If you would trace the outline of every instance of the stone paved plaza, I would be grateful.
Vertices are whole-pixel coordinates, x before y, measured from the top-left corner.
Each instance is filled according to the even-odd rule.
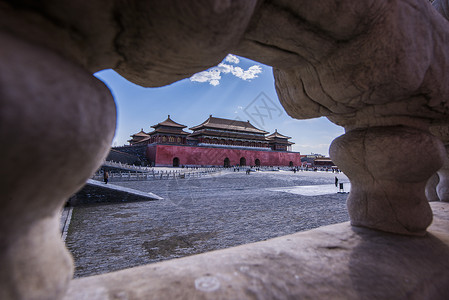
[[[234,172],[232,170],[201,178],[125,182],[113,183],[118,185],[154,193],[164,198],[164,200],[83,206],[74,208],[66,244],[74,256],[76,268],[75,276],[80,277],[108,272],[145,264],[263,240],[325,225],[349,221],[345,201],[348,194],[339,194],[336,189],[330,194],[321,195],[334,183],[334,174],[322,172],[299,172],[295,174],[291,171],[265,172],[258,172],[247,175],[243,172]],[[306,196],[293,191],[295,186],[306,186],[307,190]],[[337,174],[340,181],[348,184],[349,180],[342,174]],[[315,197],[310,189],[311,185],[315,186]]]

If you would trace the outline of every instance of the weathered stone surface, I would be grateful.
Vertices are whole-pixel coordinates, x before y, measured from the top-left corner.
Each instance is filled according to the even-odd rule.
[[[154,264],[96,276],[73,280],[64,300],[80,299],[280,299],[447,299],[449,295],[447,284],[449,280],[449,216],[449,204],[440,202],[430,203],[435,213],[434,223],[429,227],[429,233],[422,237],[412,237],[389,234],[363,228],[352,227],[347,223],[332,225],[309,231],[286,236],[266,241]]]
[[[289,25],[285,35],[265,35],[268,44],[274,44],[279,48],[288,50],[303,58],[303,62],[274,70],[278,95],[283,106],[292,117],[303,118],[326,116],[332,121],[349,129],[377,126],[406,125],[414,127],[421,126],[426,123],[447,122],[449,111],[449,76],[446,71],[449,67],[449,46],[446,41],[449,37],[449,27],[447,21],[437,14],[428,2],[424,1],[396,1],[389,2],[367,1],[353,6],[352,1],[335,1],[334,8],[332,3],[320,4],[313,2],[304,8],[302,2],[281,3],[285,14],[291,18],[298,17],[297,28]],[[262,34],[271,31],[261,29],[272,25],[267,21],[263,22],[263,14],[256,30]],[[297,45],[308,45],[298,49],[293,47],[292,36]],[[345,15],[339,9],[351,4]],[[321,8],[325,5],[329,10]],[[320,18],[316,17],[320,11]]]
[[[49,48],[82,65],[92,72],[108,68],[113,68],[129,80],[144,86],[162,86],[187,77],[219,63],[240,40],[251,18],[257,1],[224,1],[218,0],[184,1],[107,1],[90,1],[82,4],[70,1],[43,1],[38,5],[25,1],[1,1],[0,6],[0,28]]]
[[[442,165],[446,154],[441,141],[429,133],[415,129],[399,127],[376,127],[360,130],[352,130],[334,140],[331,145],[330,152],[333,160],[351,181],[351,191],[347,201],[348,209],[352,224],[392,232],[406,234],[424,234],[427,227],[431,223],[432,213],[424,192],[427,181]],[[428,158],[424,161],[422,157]]]
[[[444,163],[441,169],[437,171],[439,179],[438,185],[436,187],[436,192],[439,200],[449,202],[449,126],[445,126],[432,126],[430,129],[431,133],[437,137],[445,144],[447,155],[445,156]]]
[[[2,196],[0,200],[0,295],[0,299],[56,299],[61,297],[72,275],[72,260],[60,238],[58,227],[60,209],[68,197],[77,190],[101,163],[111,142],[115,125],[115,104],[105,85],[78,66],[45,49],[0,32],[0,140],[0,154],[3,176],[0,185]]]
[[[449,143],[446,147],[447,154],[445,158],[444,164],[442,168],[438,170],[438,175],[440,179],[438,184],[436,188],[438,196],[441,201],[449,202]]]
[[[83,66],[92,73],[106,68],[110,68],[118,64],[122,59],[120,53],[116,50],[115,41],[121,29],[115,17],[114,1],[91,1],[84,3],[69,1],[42,1],[35,3],[25,0],[0,1],[0,29],[22,38],[59,53],[62,56]]]
[[[430,132],[441,140],[445,145],[448,144],[449,144],[449,125],[444,125],[442,126],[432,126],[429,128]]]
[[[122,29],[115,40],[118,53],[122,55],[122,60],[113,68],[129,80],[144,86],[161,86],[185,78],[219,63],[229,52],[231,48],[237,45],[245,31],[251,17],[257,1],[231,1],[213,0],[191,1],[148,1],[116,2],[116,9],[121,12],[117,15],[117,21]]]
[[[2,16],[1,26],[30,40],[37,41],[80,63],[91,71],[112,67],[133,82],[147,86],[160,86],[176,81],[218,63],[227,53],[231,51],[274,66],[277,89],[281,102],[292,117],[301,118],[327,116],[334,122],[348,128],[394,125],[422,126],[426,123],[445,122],[448,114],[449,78],[445,71],[449,65],[447,40],[449,36],[448,22],[425,0],[384,2],[374,1],[355,2],[348,0],[343,1],[317,2],[276,0],[271,2],[241,1],[196,1],[192,2],[160,1],[107,2],[91,1],[89,5],[75,5],[64,1],[35,7],[25,2],[20,4],[2,5],[0,12]],[[443,13],[448,1],[440,1],[437,5]]]
[[[429,202],[436,201],[440,201],[440,200],[437,193],[436,188],[439,182],[439,177],[437,173],[435,173],[435,174],[431,176],[429,180],[427,182],[425,189],[425,193],[426,197]]]
[[[82,4],[76,1],[2,1],[0,5],[0,105],[0,140],[5,146],[0,154],[3,170],[8,176],[3,182],[0,214],[1,262],[0,298],[56,298],[62,294],[71,272],[70,260],[57,235],[57,213],[63,201],[81,185],[104,157],[112,136],[115,118],[111,96],[104,86],[88,73],[107,68],[114,68],[131,81],[146,86],[160,86],[179,80],[217,63],[230,51],[273,65],[277,91],[282,104],[292,117],[301,118],[324,116],[346,128],[348,136],[341,139],[352,140],[356,134],[377,126],[372,140],[381,141],[386,133],[392,141],[400,140],[408,148],[404,150],[410,158],[415,147],[411,142],[421,138],[431,143],[427,146],[418,141],[416,150],[430,160],[427,167],[418,160],[404,161],[390,148],[364,151],[360,136],[355,138],[358,151],[352,157],[335,150],[333,156],[344,164],[351,174],[359,198],[351,198],[350,205],[364,202],[368,206],[355,209],[363,213],[373,202],[376,209],[390,202],[394,208],[374,214],[383,220],[377,224],[368,214],[356,213],[354,223],[379,229],[411,234],[423,232],[430,221],[430,209],[423,203],[425,182],[442,164],[441,148],[425,133],[430,125],[447,125],[449,110],[449,28],[447,20],[425,0],[366,1],[339,0],[329,1],[222,1],[216,0],[188,1],[92,1]],[[390,173],[392,180],[384,182],[386,195],[365,202],[365,193],[378,192],[379,183],[364,169],[364,164],[382,164],[392,158],[396,161]],[[266,297],[279,295],[290,282],[274,280],[266,286],[261,276],[260,293],[267,286]],[[447,0],[434,4],[447,17]],[[405,126],[407,139],[395,135],[397,126]],[[410,175],[404,175],[405,166],[416,163]],[[353,168],[348,163],[359,158],[365,161]],[[406,202],[399,190],[411,196]],[[403,183],[399,177],[411,179]],[[161,291],[174,289],[166,286]],[[398,144],[395,150],[405,148]]]

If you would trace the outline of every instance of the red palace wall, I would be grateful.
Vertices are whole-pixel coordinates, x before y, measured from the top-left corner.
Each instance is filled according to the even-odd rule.
[[[147,146],[147,157],[151,163],[155,163],[155,166],[173,166],[173,160],[176,156],[179,160],[179,165],[188,165],[223,166],[225,158],[229,158],[229,166],[240,165],[240,160],[243,156],[246,160],[246,165],[254,166],[256,159],[259,159],[261,166],[289,166],[291,161],[295,167],[301,165],[300,152],[261,151],[257,150],[250,150],[227,148],[201,147],[174,145],[165,145],[153,144]]]

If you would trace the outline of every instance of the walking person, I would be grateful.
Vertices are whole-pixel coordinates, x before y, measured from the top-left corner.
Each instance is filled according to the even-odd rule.
[[[104,170],[104,181],[106,185],[108,182],[109,175],[107,170]]]
[[[335,175],[335,186],[338,187],[338,179]]]

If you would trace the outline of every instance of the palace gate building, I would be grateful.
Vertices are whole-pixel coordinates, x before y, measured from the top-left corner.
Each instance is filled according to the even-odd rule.
[[[191,127],[192,133],[184,131],[187,126],[177,123],[171,119],[169,114],[166,120],[151,127],[155,130],[148,133],[141,131],[132,135],[129,141],[131,146],[139,146],[146,145],[146,157],[152,166],[222,166],[226,167],[235,166],[297,166],[301,164],[299,152],[292,152],[290,147],[293,143],[289,141],[290,137],[281,134],[276,131],[268,136],[268,132],[257,128],[249,122],[219,118],[211,116],[205,121],[197,126]]]

